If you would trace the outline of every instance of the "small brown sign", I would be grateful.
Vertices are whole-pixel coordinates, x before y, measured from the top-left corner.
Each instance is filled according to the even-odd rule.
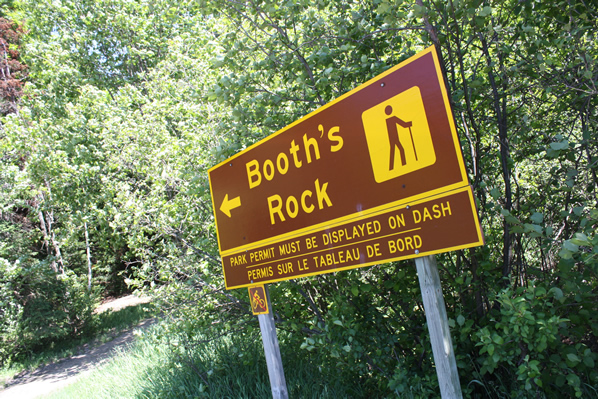
[[[471,188],[469,186],[445,194],[390,209],[364,219],[350,221],[320,229],[289,239],[249,250],[245,250],[222,257],[226,289],[238,288],[258,283],[267,283],[367,266],[380,263],[411,258],[482,245],[483,241]]]
[[[269,313],[268,304],[265,288],[263,284],[259,284],[261,285],[252,286],[248,288],[250,302],[252,308],[252,312],[254,315],[267,314]]]

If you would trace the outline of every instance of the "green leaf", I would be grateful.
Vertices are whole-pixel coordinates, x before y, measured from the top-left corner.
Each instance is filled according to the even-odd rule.
[[[497,352],[496,352],[492,355],[492,359],[494,363],[499,363],[499,362],[501,359],[501,355]]]
[[[536,224],[538,224],[542,223],[543,219],[543,214],[541,213],[536,212],[531,215],[530,220]]]
[[[588,241],[590,240],[576,239],[578,238],[573,238],[569,240],[567,240],[571,243],[578,246],[589,246],[592,244]]]
[[[580,381],[579,377],[575,374],[568,374],[566,377],[566,379],[569,385],[576,387],[579,386],[580,382]]]
[[[577,232],[576,234],[575,232],[575,238],[571,240],[574,244],[579,245],[583,245],[588,246],[592,245],[590,242],[590,240],[587,235],[581,232]]]
[[[580,363],[581,361],[577,355],[572,353],[568,353],[570,354],[567,354],[567,359],[572,362],[576,363]]]
[[[478,15],[482,17],[486,17],[492,14],[493,8],[489,6],[484,6]]]
[[[549,291],[557,301],[562,302],[563,298],[564,300],[564,295],[562,290],[560,288],[556,287],[552,287]]]
[[[569,240],[566,240],[563,244],[563,248],[573,253],[575,253],[579,251],[579,246],[573,243]]]
[[[535,236],[541,235],[541,234],[543,230],[542,226],[541,226],[537,224],[531,224],[527,223],[523,225],[526,233],[531,233],[535,234]]]
[[[541,388],[543,387],[543,383],[541,379],[541,378],[538,377],[534,379],[535,384]]]
[[[213,67],[218,68],[224,65],[225,61],[225,57],[221,55],[215,57],[209,62],[211,63]]]
[[[595,363],[593,358],[590,356],[584,356],[583,361],[584,365],[585,365],[588,367],[593,369],[595,367]]]
[[[417,4],[415,4],[413,10],[414,15],[416,18],[420,18],[424,15],[425,9],[425,7],[423,7]]]
[[[493,341],[498,345],[502,345],[504,342],[503,338],[499,335],[498,334],[494,334],[493,337]]]
[[[490,190],[490,194],[496,201],[500,196],[500,192],[498,188],[493,188]]]
[[[389,2],[388,1],[384,1],[378,6],[377,13],[382,14],[386,13],[389,10],[390,6]]]
[[[560,142],[554,142],[550,144],[550,148],[556,151],[564,150],[568,148],[569,144],[567,140]]]
[[[458,315],[457,318],[457,323],[461,326],[463,326],[465,324],[465,320],[466,321],[464,316],[460,315]]]

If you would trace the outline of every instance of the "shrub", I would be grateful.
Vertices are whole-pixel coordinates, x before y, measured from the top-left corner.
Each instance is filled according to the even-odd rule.
[[[499,305],[491,315],[489,322],[475,333],[479,348],[480,375],[486,376],[506,370],[517,379],[512,387],[519,396],[523,391],[535,397],[541,392],[551,398],[564,396],[582,397],[584,393],[584,386],[594,386],[598,381],[594,367],[598,357],[583,341],[574,341],[574,336],[570,334],[571,320],[565,317],[563,305],[567,299],[559,288],[553,287],[548,290],[541,286],[520,287],[516,289],[506,288],[497,295],[496,300]]]
[[[62,340],[76,337],[85,333],[91,325],[93,298],[85,290],[85,282],[72,273],[56,275],[46,262],[29,259],[25,261],[19,260],[12,263],[0,257],[0,365],[22,359],[28,354]]]

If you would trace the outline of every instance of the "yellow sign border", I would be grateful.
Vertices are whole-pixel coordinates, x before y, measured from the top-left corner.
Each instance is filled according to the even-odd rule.
[[[429,255],[433,255],[448,252],[484,245],[484,238],[478,216],[472,187],[470,185],[442,193],[432,197],[421,198],[403,205],[415,206],[421,203],[446,197],[446,196],[467,191],[469,199],[476,229],[478,240],[474,242],[447,248],[441,248],[436,250],[426,251],[416,254],[407,255],[385,259],[383,262],[375,261],[366,263],[326,270],[319,272],[315,272],[274,279],[263,282],[263,284],[268,284],[300,278],[348,270],[370,266],[378,264],[411,259]],[[226,289],[235,289],[254,286],[258,284],[252,284],[252,283],[240,285],[230,286],[227,283],[223,264],[223,272]],[[384,209],[372,214],[368,214],[367,217],[375,217],[392,209]],[[330,228],[337,227],[345,223],[340,222],[334,225],[329,225]],[[362,219],[351,220],[357,221]]]
[[[208,174],[219,249],[221,256],[227,256],[237,252],[244,251],[282,241],[327,226],[335,226],[351,220],[358,220],[375,215],[391,208],[445,192],[454,190],[469,185],[461,149],[447,92],[443,75],[438,58],[435,46],[434,45],[427,48],[395,66],[326,104],[278,131],[257,142],[209,169]],[[455,183],[376,207],[363,212],[358,212],[328,221],[296,230],[224,251],[221,251],[220,235],[218,233],[218,219],[217,215],[218,209],[214,197],[210,172],[231,162],[236,158],[274,138],[346,98],[377,82],[384,77],[430,53],[432,55],[437,76],[447,115],[454,147],[457,157],[461,178],[460,182]]]
[[[269,314],[269,309],[267,295],[266,291],[265,286],[264,284],[252,284],[248,286],[247,285],[248,290],[249,298],[253,315]],[[265,304],[264,309],[265,307],[265,311],[261,312],[258,312],[254,311],[253,302],[252,298],[251,297],[251,289],[254,288],[261,288],[266,298],[264,298]],[[243,287],[238,287],[241,288]]]

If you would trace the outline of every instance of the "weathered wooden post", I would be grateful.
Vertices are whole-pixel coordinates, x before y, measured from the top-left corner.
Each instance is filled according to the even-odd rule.
[[[276,332],[274,319],[272,311],[268,286],[264,285],[269,313],[261,314],[257,316],[259,321],[268,371],[271,387],[273,399],[288,399],[288,394],[278,340]]]
[[[415,259],[416,266],[420,285],[433,353],[434,361],[437,373],[442,398],[451,399],[461,399],[462,395],[457,366],[451,338],[445,304],[443,297],[439,275],[436,260],[434,254]]]

